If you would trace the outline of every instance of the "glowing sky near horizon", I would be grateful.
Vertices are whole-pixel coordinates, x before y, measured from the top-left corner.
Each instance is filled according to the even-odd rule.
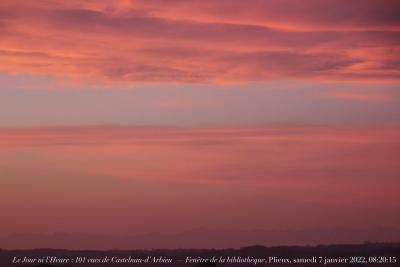
[[[388,0],[358,1],[296,1],[182,0],[120,0],[116,1],[78,0],[13,1],[3,0],[0,4],[0,207],[2,215],[0,237],[20,233],[44,235],[56,232],[118,235],[153,232],[172,233],[198,228],[247,230],[318,229],[339,233],[340,229],[356,229],[362,224],[379,241],[389,240],[379,229],[395,229],[390,241],[399,240],[400,167],[400,27],[400,2]],[[36,245],[22,240],[7,246],[31,247]],[[363,242],[362,237],[349,238],[329,242]],[[68,246],[74,248],[75,238]],[[183,216],[173,216],[174,211]]]

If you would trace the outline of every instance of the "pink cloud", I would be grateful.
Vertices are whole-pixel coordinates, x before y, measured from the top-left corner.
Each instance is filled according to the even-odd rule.
[[[5,219],[0,234],[23,230],[35,233],[45,233],[49,231],[126,234],[131,232],[178,231],[198,226],[245,229],[275,229],[279,226],[294,229],[345,227],[358,229],[360,224],[369,227],[398,225],[399,193],[399,138],[400,131],[398,127],[376,129],[372,127],[361,128],[278,126],[276,127],[248,128],[197,129],[98,127],[7,129],[0,129],[0,167],[2,171],[1,206]],[[176,216],[171,216],[171,212],[187,215],[184,219]],[[70,217],[81,218],[71,222]]]
[[[398,56],[390,52],[399,48],[399,22],[394,13],[398,3],[393,1],[369,1],[367,5],[356,2],[341,4],[336,1],[306,1],[301,4],[283,1],[270,2],[216,1],[170,1],[167,5],[154,1],[115,1],[108,3],[101,1],[81,1],[67,2],[54,0],[33,4],[22,1],[3,1],[0,5],[0,29],[2,36],[0,47],[0,72],[44,74],[93,79],[100,82],[125,83],[150,82],[218,82],[222,83],[294,78],[319,79],[398,80]],[[379,54],[371,58],[372,51],[378,50]]]

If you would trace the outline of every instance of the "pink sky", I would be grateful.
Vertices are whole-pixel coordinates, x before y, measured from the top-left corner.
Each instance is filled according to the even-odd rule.
[[[157,232],[153,245],[145,242],[132,245],[138,247],[174,247],[178,244],[164,244],[161,235],[188,233],[193,229],[210,229],[219,233],[226,231],[306,231],[296,239],[274,237],[264,241],[269,244],[383,241],[399,241],[400,163],[400,92],[400,35],[399,2],[387,0],[359,1],[301,1],[172,0],[64,1],[57,0],[35,1],[2,0],[0,6],[0,206],[2,216],[0,237],[7,237],[3,247],[29,247],[44,246],[82,248],[79,232],[94,236],[85,241],[85,248],[108,248],[96,241],[101,234],[115,248],[127,248],[126,240],[115,241],[116,237]],[[217,247],[265,242],[259,239],[246,239],[243,235],[229,242],[221,238]],[[209,243],[183,236],[181,245],[185,247],[213,246],[212,239]],[[59,237],[47,240],[54,232],[70,235],[68,243]],[[311,236],[312,229],[319,229],[321,235]],[[16,233],[21,233],[21,239],[9,238]]]
[[[39,234],[35,244],[28,236],[20,240],[22,247],[64,244],[59,240],[48,241],[46,235],[59,232],[69,234],[104,235],[112,237],[138,235],[154,232],[176,234],[196,228],[245,231],[270,230],[279,244],[286,243],[284,236],[279,239],[274,231],[308,231],[322,228],[322,232],[337,231],[338,238],[350,230],[370,231],[369,235],[335,239],[310,235],[306,240],[294,240],[295,244],[325,242],[363,242],[372,236],[379,241],[393,241],[400,236],[396,229],[399,220],[398,181],[400,170],[398,162],[400,128],[360,128],[282,127],[202,129],[88,127],[12,129],[0,131],[0,164],[4,185],[0,190],[2,198],[1,207],[3,216],[1,234],[6,235],[10,233]],[[69,247],[87,248],[80,243],[87,237],[75,237],[76,245],[68,243]],[[198,241],[187,241],[182,244],[187,247],[199,247]],[[127,237],[120,243],[109,243],[118,248],[126,248]],[[105,249],[106,244],[97,244],[94,239],[88,246]],[[160,246],[162,237],[158,237],[150,247]],[[207,246],[220,246],[218,242],[208,240]],[[381,235],[392,230],[390,239]],[[242,237],[234,241],[235,245],[246,240]],[[5,244],[19,245],[12,240]],[[274,244],[267,237],[266,244]]]

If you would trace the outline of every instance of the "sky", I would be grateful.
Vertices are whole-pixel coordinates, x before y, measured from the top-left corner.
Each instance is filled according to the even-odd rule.
[[[133,248],[221,247],[250,245],[262,243],[269,245],[294,244],[349,243],[369,241],[400,241],[400,194],[400,31],[399,2],[388,0],[266,1],[212,0],[121,0],[111,1],[89,0],[45,0],[41,1],[1,0],[0,5],[0,208],[2,215],[0,231],[0,247],[17,248],[49,247],[66,248]]]

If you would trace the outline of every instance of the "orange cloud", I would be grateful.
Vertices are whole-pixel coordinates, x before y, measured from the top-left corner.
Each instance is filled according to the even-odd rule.
[[[399,50],[400,40],[399,35],[400,23],[397,15],[398,1],[339,2],[335,1],[305,1],[300,4],[286,1],[170,1],[166,4],[159,1],[68,1],[51,0],[32,3],[25,1],[2,1],[0,5],[0,71],[10,73],[29,73],[95,79],[101,82],[236,82],[294,78],[317,79],[399,80],[399,56],[390,52]],[[369,53],[378,50],[379,54],[372,58]]]
[[[361,0],[351,1],[338,1],[330,0],[321,2],[317,0],[307,0],[300,2],[295,2],[288,0],[264,1],[254,1],[246,2],[238,0],[194,0],[190,1],[178,0],[169,1],[167,6],[163,5],[163,0],[134,0],[131,7],[136,6],[145,7],[150,14],[173,19],[180,19],[184,18],[204,22],[212,22],[238,24],[246,24],[278,28],[290,31],[325,31],[368,30],[399,31],[399,21],[397,12],[399,5],[398,1],[394,0],[386,0],[382,1],[376,0],[366,2]]]

